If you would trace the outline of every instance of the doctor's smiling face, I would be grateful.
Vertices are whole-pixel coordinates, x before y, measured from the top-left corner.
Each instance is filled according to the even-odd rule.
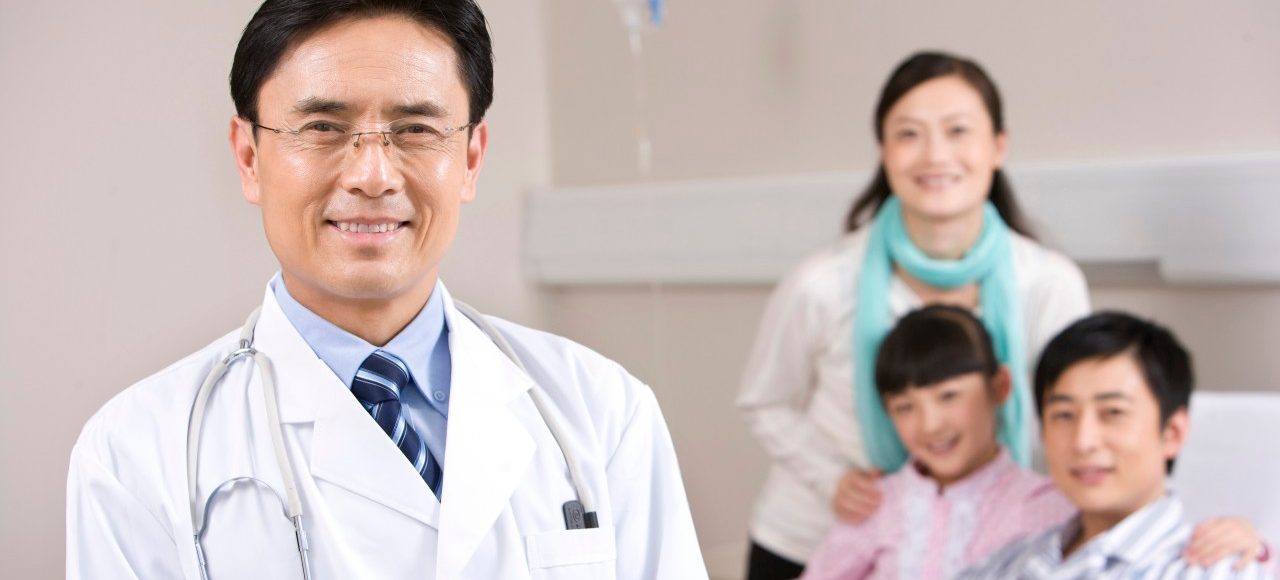
[[[402,305],[416,313],[433,290],[442,259],[455,237],[461,205],[473,199],[487,144],[487,123],[469,124],[468,91],[459,73],[458,56],[448,37],[409,18],[395,15],[345,19],[316,31],[285,51],[257,94],[258,127],[238,115],[231,122],[231,140],[246,199],[261,208],[267,239],[281,265],[287,288],[301,303],[334,322],[353,312],[372,313]]]

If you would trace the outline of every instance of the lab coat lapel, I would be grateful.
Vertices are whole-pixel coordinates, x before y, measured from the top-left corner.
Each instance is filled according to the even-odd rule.
[[[273,360],[282,417],[284,423],[314,422],[309,454],[311,475],[318,479],[323,479],[386,507],[400,512],[432,527],[438,527],[439,502],[405,457],[358,402],[347,387],[311,349],[285,316],[269,287],[255,335],[255,345]]]
[[[444,295],[452,361],[451,397],[440,521],[439,560],[437,564],[437,578],[458,578],[483,539],[490,531],[525,475],[536,449],[533,438],[514,413],[512,406],[531,386],[529,379],[512,363],[482,331],[459,312],[446,291]]]

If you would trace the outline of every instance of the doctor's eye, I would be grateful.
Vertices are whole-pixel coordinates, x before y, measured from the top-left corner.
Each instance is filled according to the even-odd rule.
[[[405,135],[439,135],[440,131],[428,125],[422,124],[410,124],[397,127],[394,130],[395,133]]]
[[[954,126],[948,131],[951,136],[963,136],[969,133],[969,128],[965,126]]]
[[[313,121],[303,126],[300,132],[333,133],[341,133],[345,132],[343,129],[334,123],[326,121]]]
[[[444,132],[430,125],[422,123],[399,123],[392,126],[393,138],[397,145],[408,150],[425,149],[432,149],[440,147],[448,135]]]

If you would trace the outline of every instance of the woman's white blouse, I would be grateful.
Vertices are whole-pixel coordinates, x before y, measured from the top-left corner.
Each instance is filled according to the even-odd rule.
[[[743,376],[737,403],[773,464],[756,504],[751,526],[752,539],[770,551],[797,562],[805,562],[820,543],[834,519],[831,503],[839,477],[847,470],[868,466],[852,401],[853,352],[852,341],[856,287],[870,228],[861,228],[807,259],[778,284],[769,302]],[[1014,232],[1012,239],[1015,271],[1024,320],[1029,369],[1033,369],[1041,349],[1058,331],[1089,312],[1088,290],[1081,270],[1065,256]],[[893,320],[924,304],[899,277],[892,278],[889,303]]]

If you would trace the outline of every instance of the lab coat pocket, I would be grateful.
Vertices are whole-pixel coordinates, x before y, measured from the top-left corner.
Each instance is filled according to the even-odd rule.
[[[532,579],[537,580],[611,580],[615,578],[616,548],[613,527],[603,527],[590,529],[560,530],[526,535],[526,546]]]

